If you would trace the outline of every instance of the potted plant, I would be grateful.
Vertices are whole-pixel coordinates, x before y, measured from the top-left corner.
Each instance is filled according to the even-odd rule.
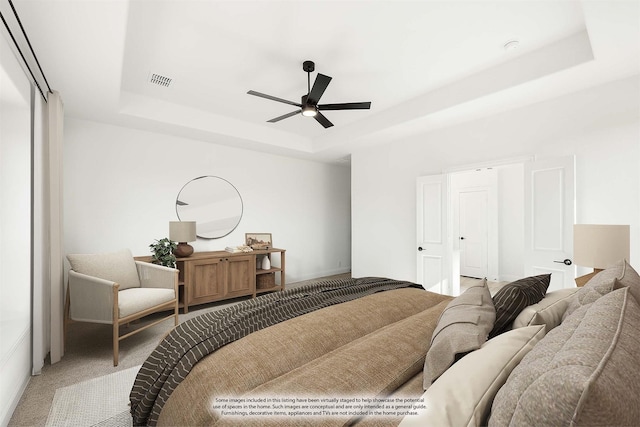
[[[163,239],[157,240],[149,246],[151,250],[152,254],[153,263],[165,266],[167,267],[176,268],[176,258],[173,252],[177,246],[177,242],[173,242],[168,238],[161,238]]]

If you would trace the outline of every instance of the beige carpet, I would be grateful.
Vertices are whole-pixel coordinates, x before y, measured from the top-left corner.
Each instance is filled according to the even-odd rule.
[[[56,390],[45,427],[54,427],[99,426],[103,427],[132,426],[132,419],[130,415],[128,397],[140,366],[134,367]]]
[[[104,325],[84,323],[73,323],[69,325],[65,354],[61,361],[53,365],[47,360],[41,374],[32,377],[10,421],[8,426],[45,426],[57,390],[141,365],[163,337],[173,325],[172,321],[166,321],[121,341],[120,347],[119,365],[114,368],[112,358],[112,330],[110,325]],[[194,306],[187,315],[180,314],[180,322],[208,311],[218,310],[247,298],[240,298],[231,301]],[[320,278],[286,285],[287,289],[324,279]],[[349,273],[332,277],[330,278],[350,277]]]

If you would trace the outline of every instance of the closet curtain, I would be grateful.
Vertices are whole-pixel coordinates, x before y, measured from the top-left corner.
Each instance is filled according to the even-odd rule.
[[[32,376],[40,373],[50,349],[50,297],[49,242],[48,171],[48,138],[47,117],[48,113],[46,102],[32,85],[31,95],[32,115],[32,236],[32,369]]]
[[[49,242],[50,248],[49,252],[50,268],[50,330],[51,344],[50,355],[52,364],[58,362],[64,354],[63,327],[64,297],[65,293],[64,282],[63,226],[63,115],[64,111],[61,97],[57,91],[49,92],[47,105],[48,115],[49,181]]]

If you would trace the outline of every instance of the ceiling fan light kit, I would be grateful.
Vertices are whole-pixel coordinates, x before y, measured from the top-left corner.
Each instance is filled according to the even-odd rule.
[[[328,76],[318,73],[312,88],[310,82],[310,73],[315,70],[315,66],[314,61],[303,61],[303,71],[307,72],[308,82],[308,89],[307,94],[303,95],[301,99],[301,103],[297,103],[251,90],[247,92],[248,94],[299,107],[300,109],[267,121],[273,123],[298,114],[308,117],[314,117],[323,127],[327,128],[334,125],[319,111],[324,110],[341,110],[370,109],[371,102],[338,103],[336,104],[317,104],[326,89],[332,78]]]
[[[316,108],[314,106],[308,105],[304,105],[306,106],[302,107],[302,115],[308,117],[312,117],[316,115],[318,113]]]

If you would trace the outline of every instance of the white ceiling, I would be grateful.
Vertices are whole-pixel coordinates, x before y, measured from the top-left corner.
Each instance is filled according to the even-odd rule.
[[[276,153],[333,162],[344,157],[357,147],[383,143],[567,94],[640,73],[640,2],[636,0],[556,1],[367,1],[271,1],[13,0],[52,89],[61,92],[67,115]],[[324,112],[335,126],[325,129],[313,119],[298,115],[273,124],[265,121],[295,110],[292,106],[245,94],[249,89],[297,102],[307,89],[307,77],[301,66],[304,60],[314,60],[317,72],[333,77],[320,103],[372,101],[371,110]],[[152,72],[173,78],[170,87],[161,87],[147,82]],[[518,50],[506,52],[503,45],[514,38],[520,42]]]

